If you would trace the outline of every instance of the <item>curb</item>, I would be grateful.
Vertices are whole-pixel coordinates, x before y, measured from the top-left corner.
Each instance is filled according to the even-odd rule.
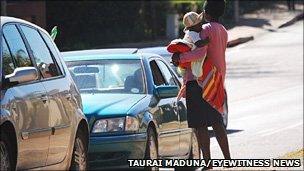
[[[232,40],[227,43],[227,46],[228,48],[236,46],[240,44],[245,43],[249,41],[254,40],[254,37],[252,36],[248,36],[250,37],[242,37]]]
[[[300,20],[303,20],[304,18],[304,12],[300,14],[299,14],[289,21],[279,26],[278,28],[281,28],[289,26],[296,22]]]

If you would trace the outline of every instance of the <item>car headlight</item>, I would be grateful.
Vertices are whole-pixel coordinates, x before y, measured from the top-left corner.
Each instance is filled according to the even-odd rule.
[[[139,123],[137,118],[127,116],[127,117],[114,118],[104,119],[97,120],[94,125],[92,131],[92,133],[98,133],[111,132],[130,131],[137,131],[139,128]]]
[[[138,131],[139,127],[139,123],[138,119],[133,117],[127,116],[126,118],[125,131]]]

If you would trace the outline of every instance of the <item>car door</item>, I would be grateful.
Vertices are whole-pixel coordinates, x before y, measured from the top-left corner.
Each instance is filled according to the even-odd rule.
[[[50,165],[58,163],[64,160],[66,156],[70,141],[71,131],[71,118],[73,118],[72,113],[74,113],[73,109],[71,105],[69,105],[72,99],[70,92],[70,87],[68,78],[64,76],[62,65],[58,65],[59,60],[56,60],[55,55],[57,55],[53,45],[48,36],[36,29],[26,25],[19,25],[24,34],[31,49],[37,66],[42,76],[41,81],[47,92],[49,102],[49,106],[48,110],[49,114],[49,121],[48,125],[52,130],[52,134],[50,137],[50,143],[49,152],[46,165]]]
[[[49,145],[49,138],[51,131],[48,125],[48,121],[49,117],[48,108],[49,103],[47,98],[46,91],[41,82],[39,80],[20,84],[9,87],[3,87],[6,89],[5,96],[9,97],[8,104],[3,107],[10,111],[16,122],[16,129],[18,133],[17,135],[20,136],[18,144],[18,166],[23,169],[27,169],[32,168],[45,166]],[[16,68],[20,67],[35,66],[27,48],[18,29],[15,24],[8,24],[3,27],[2,47],[3,51],[3,69],[4,75],[8,75]]]
[[[188,154],[190,150],[191,144],[191,137],[192,129],[188,127],[187,119],[186,106],[185,99],[180,99],[178,102],[176,97],[174,98],[173,99],[173,105],[174,113],[178,116],[179,126],[179,134],[180,132],[179,139],[179,146],[178,155],[180,156],[184,156]],[[174,74],[171,68],[162,61],[158,60],[157,63],[159,66],[163,74],[165,75],[167,83],[169,83],[169,85],[174,85],[180,87],[181,85],[178,79]]]
[[[174,108],[174,102],[176,98],[166,98],[162,99],[159,99],[158,106],[160,115],[159,129],[160,127],[158,145],[159,151],[159,155],[163,157],[167,157],[176,156],[178,155],[179,145],[179,121],[178,114]],[[150,65],[152,72],[154,82],[155,86],[171,85],[175,85],[170,81],[171,78],[170,73],[166,67],[164,68],[161,62],[160,64],[158,59],[154,60],[150,61]]]
[[[179,118],[179,123],[180,123],[179,127],[180,131],[180,139],[179,137],[180,142],[179,155],[182,156],[188,156],[191,149],[192,128],[188,128],[187,115],[186,102],[185,98],[181,98],[178,102],[176,97],[174,104],[176,110],[177,110]],[[176,76],[174,73],[173,69],[174,68],[170,69],[172,75],[172,79],[173,79],[178,87],[182,87],[177,74]]]

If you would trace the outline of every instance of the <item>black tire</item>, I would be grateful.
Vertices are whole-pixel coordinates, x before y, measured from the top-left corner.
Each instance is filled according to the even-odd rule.
[[[71,165],[70,170],[87,170],[88,166],[88,154],[87,156],[88,150],[88,144],[86,136],[80,128],[77,132],[76,137],[74,142],[74,146],[72,156]]]
[[[156,135],[152,127],[149,127],[147,131],[147,139],[145,155],[145,159],[158,159],[158,149]],[[155,170],[159,170],[159,168],[155,167],[145,167],[144,170],[150,171]]]
[[[14,155],[13,154],[12,148],[8,138],[6,134],[1,132],[0,141],[0,170],[9,171],[14,170],[15,166],[13,158]]]

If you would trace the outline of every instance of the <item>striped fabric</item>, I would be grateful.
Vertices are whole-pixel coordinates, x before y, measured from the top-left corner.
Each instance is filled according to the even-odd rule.
[[[197,79],[198,84],[202,87],[202,98],[204,99],[212,106],[221,113],[223,113],[224,102],[225,96],[225,92],[224,87],[222,82],[222,78],[221,74],[216,68],[209,58],[207,57],[204,62],[203,67],[203,75]]]

